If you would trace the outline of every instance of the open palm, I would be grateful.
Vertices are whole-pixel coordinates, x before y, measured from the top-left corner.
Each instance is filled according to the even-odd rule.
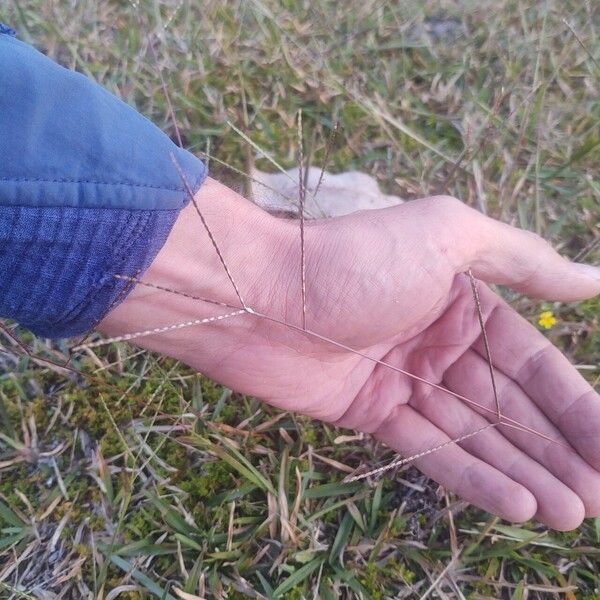
[[[248,240],[246,253],[224,251],[254,314],[241,314],[198,331],[187,330],[178,337],[148,336],[139,344],[174,356],[236,390],[258,396],[274,406],[372,434],[404,455],[414,455],[497,422],[496,405],[477,312],[466,271],[470,268],[479,280],[507,285],[534,296],[566,301],[594,296],[600,289],[592,269],[568,263],[536,236],[490,220],[453,199],[439,196],[395,207],[306,224],[306,330],[301,332],[302,316],[300,262],[294,221],[282,226],[295,232],[270,248],[268,258],[256,271],[256,236]],[[481,282],[481,307],[490,344],[503,423],[415,460],[421,470],[468,501],[514,522],[534,517],[556,529],[574,529],[585,516],[600,515],[600,402],[598,396],[555,347]],[[215,306],[201,308],[189,298],[176,297],[169,310],[173,323],[194,308],[196,314],[215,314]],[[135,310],[161,291],[138,288],[118,311]],[[143,279],[153,281],[170,268],[169,243]],[[515,427],[516,422],[542,435]],[[103,329],[114,330],[109,318]],[[251,279],[240,275],[252,269]]]

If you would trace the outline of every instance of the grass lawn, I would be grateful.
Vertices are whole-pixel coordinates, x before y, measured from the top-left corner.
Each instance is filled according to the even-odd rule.
[[[64,362],[68,342],[49,343],[8,322],[0,335],[0,598],[72,599],[323,598],[533,598],[600,599],[600,519],[589,519],[576,531],[561,534],[534,523],[514,527],[461,502],[410,467],[377,480],[342,484],[345,475],[360,465],[377,465],[394,457],[388,449],[363,436],[269,408],[256,399],[235,394],[172,360],[119,344],[72,359],[78,374],[35,360],[35,355]],[[311,165],[322,165],[334,123],[340,127],[331,149],[330,171],[360,170],[376,176],[384,191],[410,199],[443,192],[456,196],[489,215],[540,234],[567,256],[600,263],[600,4],[592,0],[443,0],[435,1],[327,0],[130,0],[11,0],[0,4],[0,19],[52,58],[99,81],[175,137],[160,76],[164,76],[186,147],[208,159],[215,177],[243,191],[248,184],[242,173],[254,165],[267,172],[274,167],[236,132],[238,128],[285,167],[294,167],[297,151],[296,113],[303,110],[306,152]],[[541,303],[503,292],[516,309],[535,325],[543,311],[552,311],[558,322],[546,332],[593,385],[600,385],[600,298],[576,304]],[[32,351],[27,357],[11,335]]]

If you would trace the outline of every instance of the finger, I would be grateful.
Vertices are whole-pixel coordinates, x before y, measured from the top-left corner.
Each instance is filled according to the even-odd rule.
[[[415,466],[449,490],[457,494],[469,502],[487,511],[513,522],[523,522],[533,517],[537,511],[536,500],[532,493],[523,486],[505,475],[493,467],[473,456],[452,442],[444,448],[415,460]],[[446,434],[411,407],[407,405],[399,405],[376,432],[376,437],[405,456],[412,455],[451,441]]]
[[[499,431],[515,446],[530,456],[580,497],[584,506],[588,517],[597,516],[600,512],[600,474],[594,469],[574,450],[570,446],[565,447],[567,441],[536,404],[532,402],[520,387],[501,372],[496,370],[495,379],[502,416],[510,418],[544,435],[565,445],[555,443],[530,432],[520,431],[512,427],[499,426]],[[487,361],[474,351],[468,351],[445,372],[444,382],[447,387],[470,398],[477,398],[478,403],[491,408],[495,407]],[[440,405],[439,410],[446,410],[446,405]],[[495,417],[486,413],[487,419]]]
[[[536,519],[555,529],[562,530],[570,530],[579,526],[585,515],[584,506],[579,496],[535,460],[516,447],[495,428],[491,428],[461,442],[460,446],[479,459],[497,469],[513,480],[523,485],[535,496],[537,504]],[[455,398],[436,390],[411,398],[411,404],[425,417],[442,430],[452,439],[458,438],[467,432],[480,429],[487,423],[486,419]]]
[[[514,380],[574,447],[595,469],[600,470],[600,398],[560,351],[550,343],[547,338],[505,304],[501,303],[493,312],[486,324],[487,335],[494,365],[509,378]],[[486,356],[483,344],[480,339],[474,347],[481,355]],[[486,294],[491,294],[490,290],[481,290]]]
[[[571,262],[562,257],[542,238],[530,232],[513,227],[487,217],[459,202],[446,199],[442,204],[441,212],[445,212],[439,242],[442,246],[442,251],[450,260],[457,274],[471,268],[476,277],[491,283],[504,284],[529,295],[553,300],[572,301],[592,297],[600,293],[600,268]]]

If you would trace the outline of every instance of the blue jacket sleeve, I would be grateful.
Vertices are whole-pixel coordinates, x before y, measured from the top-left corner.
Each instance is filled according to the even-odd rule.
[[[165,134],[135,110],[83,75],[63,68],[28,45],[17,40],[8,28],[0,26],[0,317],[13,319],[44,337],[68,337],[91,330],[115,304],[123,300],[131,286],[114,275],[138,276],[148,267],[164,243],[180,211],[189,200],[174,161],[178,164],[194,192],[198,189],[207,174],[203,163],[190,153],[175,146]]]

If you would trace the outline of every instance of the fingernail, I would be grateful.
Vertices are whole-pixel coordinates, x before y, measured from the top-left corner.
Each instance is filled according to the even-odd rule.
[[[573,266],[575,268],[582,274],[596,281],[600,282],[600,267],[581,263],[574,263]]]

